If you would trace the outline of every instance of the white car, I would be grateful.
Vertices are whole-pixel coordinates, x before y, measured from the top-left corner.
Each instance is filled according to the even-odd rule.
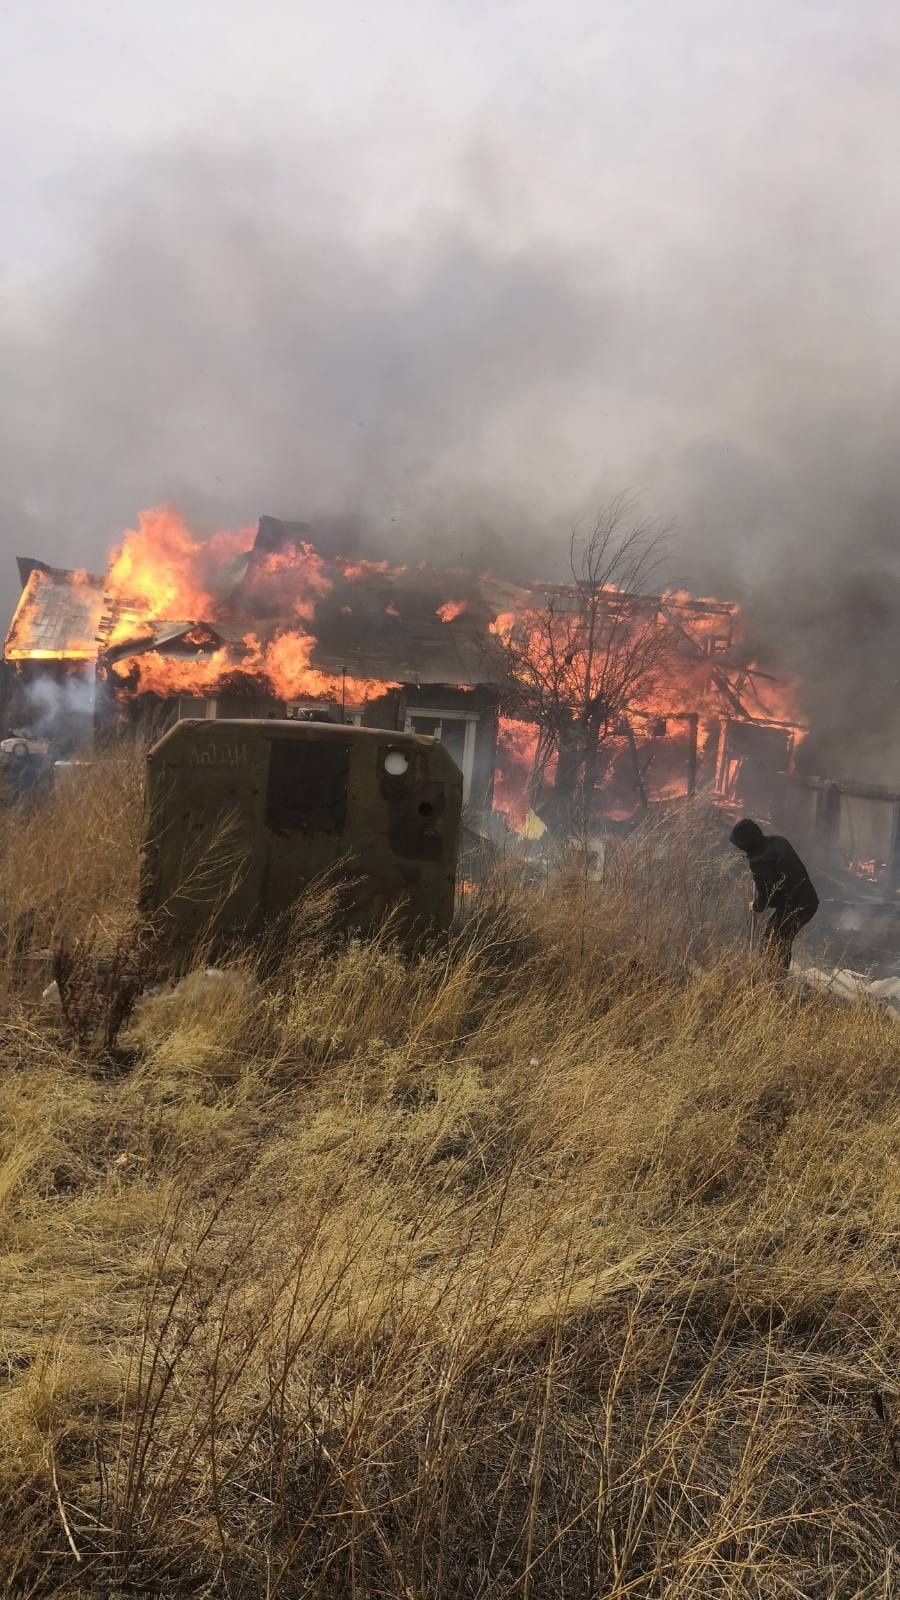
[[[29,756],[47,757],[50,752],[50,741],[45,738],[36,737],[23,730],[15,730],[11,736],[0,741],[0,753],[19,759]]]

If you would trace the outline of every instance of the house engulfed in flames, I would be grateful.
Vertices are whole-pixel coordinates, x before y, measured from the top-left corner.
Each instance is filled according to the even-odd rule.
[[[516,690],[513,643],[550,604],[558,616],[575,603],[573,588],[515,585],[460,570],[439,571],[429,564],[403,567],[333,553],[306,525],[263,517],[255,531],[196,538],[178,514],[164,508],[143,514],[137,530],[126,535],[103,576],[19,558],[22,593],[5,644],[4,722],[45,731],[60,750],[84,748],[135,727],[160,729],[178,717],[297,715],[310,708],[363,725],[435,734],[446,744],[463,771],[466,801],[474,815],[520,829],[537,826],[554,778],[554,755]],[[665,665],[650,693],[645,686],[607,732],[595,793],[597,814],[625,820],[654,802],[703,789],[765,815],[776,774],[788,771],[799,731],[786,690],[747,660],[736,605],[677,594],[638,599],[611,592],[610,605],[638,607],[666,637]]]

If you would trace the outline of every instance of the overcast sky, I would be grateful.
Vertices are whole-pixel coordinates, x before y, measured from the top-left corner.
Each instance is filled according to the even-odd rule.
[[[6,76],[1,100],[3,255],[0,599],[12,603],[16,552],[95,565],[143,506],[171,498],[205,528],[255,522],[259,512],[360,516],[378,545],[549,569],[571,520],[624,487],[641,490],[646,512],[676,524],[676,580],[770,598],[769,622],[782,626],[783,576],[808,587],[805,626],[817,625],[823,597],[845,583],[879,603],[897,577],[900,480],[895,433],[900,372],[900,215],[894,195],[900,150],[900,7],[871,0],[614,0],[322,0],[154,0],[10,0],[0,21]]]

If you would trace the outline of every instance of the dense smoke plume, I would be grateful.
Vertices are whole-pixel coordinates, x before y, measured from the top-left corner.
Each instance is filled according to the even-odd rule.
[[[39,552],[52,560],[95,565],[142,507],[168,499],[201,528],[254,526],[260,512],[309,519],[343,547],[368,543],[376,555],[429,556],[526,569],[546,536],[544,515],[558,501],[553,524],[563,528],[576,493],[553,469],[553,446],[573,391],[584,385],[601,344],[591,297],[557,248],[539,242],[525,252],[486,239],[462,217],[439,220],[421,237],[365,242],[337,203],[313,186],[295,196],[296,218],[286,217],[284,196],[264,158],[179,151],[147,166],[108,201],[111,219],[91,218],[87,266],[32,306],[31,326],[7,335],[6,364],[13,372],[0,479],[7,547]],[[529,438],[555,481],[535,502],[540,480],[518,455]]]
[[[80,250],[6,296],[0,357],[6,377],[0,460],[3,547],[0,593],[7,615],[16,597],[15,553],[96,568],[141,507],[172,500],[203,530],[254,524],[260,513],[309,518],[337,542],[394,558],[428,557],[523,575],[562,576],[569,527],[623,488],[640,492],[643,513],[674,525],[669,581],[741,599],[768,660],[801,673],[814,729],[807,760],[827,774],[900,782],[900,467],[893,420],[899,379],[895,211],[861,180],[875,153],[896,148],[897,122],[862,114],[865,84],[848,87],[843,125],[814,139],[809,105],[789,162],[782,159],[784,122],[757,131],[745,148],[704,147],[670,201],[639,186],[626,154],[617,194],[599,187],[595,212],[562,226],[534,177],[485,135],[470,143],[456,199],[376,228],[357,217],[350,191],[313,142],[293,149],[289,172],[270,149],[184,143],[127,162],[99,198],[87,188],[71,202]]]
[[[23,690],[24,708],[28,731],[39,738],[50,737],[64,743],[66,733],[71,727],[73,719],[90,717],[94,711],[96,700],[96,683],[92,672],[72,671],[60,679],[47,676],[30,678]]]

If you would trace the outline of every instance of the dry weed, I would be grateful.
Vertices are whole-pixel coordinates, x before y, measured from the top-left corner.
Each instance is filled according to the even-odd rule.
[[[279,947],[143,999],[124,1037],[135,1066],[110,1079],[12,985],[5,990],[0,1115],[0,1490],[4,1559],[0,1595],[95,1600],[115,1594],[257,1597],[523,1597],[889,1597],[895,1593],[900,1471],[897,1258],[900,1037],[882,1016],[779,992],[735,959],[734,880],[698,807],[620,845],[603,884],[578,871],[528,884],[509,866],[475,900],[449,946],[405,956],[389,937],[322,950],[335,908],[327,885]],[[5,871],[5,925],[27,903],[47,937],[123,926],[134,886],[135,788],[113,761],[107,796],[94,778],[46,823],[56,847]],[[31,851],[47,836],[29,820]],[[77,839],[84,882],[70,869]]]

